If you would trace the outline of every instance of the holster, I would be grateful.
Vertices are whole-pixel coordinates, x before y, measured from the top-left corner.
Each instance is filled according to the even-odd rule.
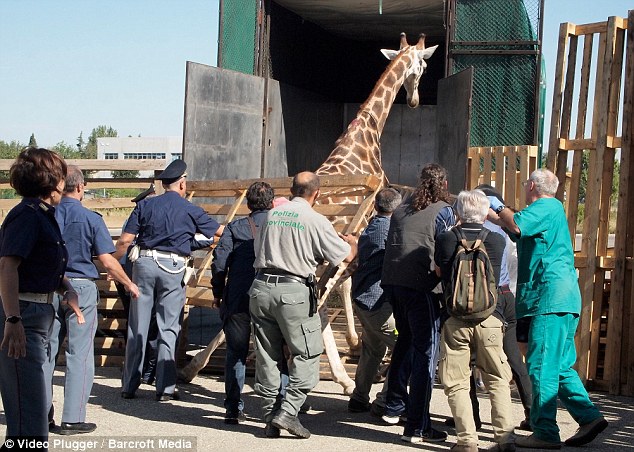
[[[306,284],[309,289],[309,317],[312,317],[317,311],[318,302],[317,287],[316,283],[317,283],[316,277],[314,274],[310,274],[306,279]]]
[[[140,252],[140,247],[139,245],[135,245],[131,247],[130,246],[128,253],[128,260],[133,263],[139,258]]]
[[[183,283],[186,287],[187,286],[192,277],[196,276],[196,270],[193,266],[189,266],[189,262],[188,262],[185,268],[185,270],[183,276]],[[193,259],[190,261],[193,262]]]

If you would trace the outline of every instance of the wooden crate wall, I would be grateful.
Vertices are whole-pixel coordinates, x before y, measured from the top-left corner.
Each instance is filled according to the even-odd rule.
[[[468,156],[468,166],[467,189],[472,189],[481,184],[488,184],[495,187],[502,194],[506,204],[518,210],[526,206],[522,182],[526,181],[532,171],[536,169],[538,148],[537,146],[525,145],[521,146],[469,147]]]
[[[633,255],[631,213],[634,185],[629,184],[633,169],[630,162],[632,149],[632,112],[634,68],[633,10],[628,18],[610,17],[607,21],[581,25],[563,23],[560,27],[547,165],[559,177],[560,185],[557,195],[566,208],[571,235],[574,239],[577,226],[582,155],[589,152],[589,165],[582,231],[581,249],[576,254],[575,259],[582,296],[582,311],[577,335],[578,369],[580,376],[593,387],[634,396],[634,353],[628,350],[634,343],[634,318],[631,314],[634,304],[630,263]],[[610,217],[613,213],[610,204],[611,188],[615,162],[620,154],[621,167],[614,250],[608,246]],[[622,124],[622,138],[617,135]],[[567,170],[571,176],[566,184]]]
[[[339,232],[350,233],[359,233],[366,223],[373,210],[373,203],[376,193],[382,186],[382,178],[372,175],[342,176],[320,176],[320,182],[322,197],[356,197],[358,202],[346,204],[318,204],[313,207],[316,211],[332,219],[335,227]],[[247,189],[256,179],[251,180],[228,180],[187,182],[191,198],[219,221],[226,224],[237,216],[244,216],[249,214],[245,199]],[[197,253],[194,264],[197,271],[197,278],[192,280],[187,288],[187,304],[185,308],[185,319],[188,315],[190,306],[209,307],[212,300],[210,267],[212,255],[211,251]],[[330,318],[338,320],[331,325],[339,349],[343,366],[349,374],[353,374],[356,366],[356,358],[348,355],[345,345],[345,323],[341,321],[341,310],[330,310],[328,314]],[[338,273],[328,267],[322,273],[318,272],[318,283],[322,299],[328,295],[339,275],[345,267],[341,265]],[[267,181],[274,189],[276,197],[281,196],[289,197],[292,178],[276,178],[272,179],[257,179]],[[187,319],[183,325],[177,358],[180,366],[184,366],[191,357],[188,353],[196,350],[188,350],[187,332]],[[221,345],[218,349],[213,351],[205,371],[217,372],[225,347]],[[330,373],[325,353],[322,357],[321,378],[329,377]]]

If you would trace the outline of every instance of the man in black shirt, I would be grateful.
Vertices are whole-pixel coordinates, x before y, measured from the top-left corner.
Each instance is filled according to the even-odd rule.
[[[224,403],[226,409],[225,424],[238,424],[246,419],[243,410],[244,405],[241,395],[245,379],[246,365],[251,333],[251,320],[249,312],[249,297],[247,293],[255,277],[253,265],[255,259],[254,240],[258,230],[266,220],[267,214],[273,203],[274,191],[268,183],[261,181],[256,181],[248,188],[246,196],[247,205],[251,212],[248,216],[235,220],[227,225],[214,252],[214,259],[212,265],[212,288],[214,296],[214,307],[219,307],[227,344],[227,354],[225,362],[225,387],[226,397]]]

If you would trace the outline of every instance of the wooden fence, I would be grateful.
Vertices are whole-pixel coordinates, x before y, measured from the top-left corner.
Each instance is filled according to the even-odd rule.
[[[136,160],[132,159],[120,160],[74,159],[67,159],[65,163],[79,166],[84,171],[90,172],[99,171],[115,171],[119,170],[154,171],[155,175],[161,172],[168,164],[167,160]],[[153,177],[124,179],[106,178],[97,178],[87,175],[85,179],[87,183],[87,189],[94,191],[106,189],[136,189],[140,192],[148,188],[149,184],[154,181]],[[93,210],[107,211],[117,209],[134,208],[130,197],[126,198],[108,197],[109,198],[88,197],[81,203],[86,207]],[[10,209],[20,202],[19,198],[12,199],[0,199],[0,219],[3,219]],[[8,171],[14,160],[8,159],[0,159],[0,171]],[[0,189],[11,189],[8,179],[0,179]],[[162,192],[162,187],[160,183],[155,183],[158,194]]]
[[[467,181],[467,189],[472,189],[481,184],[488,184],[494,186],[502,194],[506,204],[518,210],[526,206],[522,182],[526,181],[531,173],[537,166],[538,146],[525,145],[520,146],[478,147],[471,147],[468,152]]]
[[[98,333],[95,342],[95,361],[97,366],[119,366],[123,363],[125,348],[125,339],[127,324],[122,303],[118,296],[114,283],[106,280],[105,270],[96,259],[95,263],[102,277],[96,282],[100,292]],[[370,176],[344,176],[320,177],[322,192],[336,191],[339,196],[356,197],[360,203],[340,205],[316,205],[315,210],[330,217],[337,217],[340,221],[335,227],[340,231],[359,232],[364,225],[368,215],[372,213],[374,196],[381,186],[381,178]],[[247,215],[249,211],[245,202],[246,189],[254,180],[226,180],[222,181],[188,181],[188,196],[221,223],[227,223],[236,217]],[[186,316],[192,306],[209,307],[212,300],[210,281],[211,250],[201,250],[194,254],[197,277],[187,288]],[[83,160],[66,160],[70,164],[74,164],[87,171],[150,170],[157,174],[169,163],[164,160]],[[87,185],[91,190],[112,189],[146,189],[153,178],[116,179],[108,178],[97,178],[86,176]],[[345,333],[345,323],[342,309],[333,309],[327,313],[332,324],[336,343],[344,357],[343,363],[348,373],[354,374],[355,357],[347,356]],[[131,197],[122,198],[87,198],[81,202],[86,207],[104,212],[134,208]],[[290,196],[291,178],[265,179],[273,187],[277,196]],[[20,202],[20,198],[10,199],[0,199],[0,220],[13,207]],[[181,341],[180,358],[184,361],[187,344],[187,321],[184,325],[185,339]],[[218,359],[212,360],[211,365],[214,371],[222,370],[221,353]],[[0,171],[7,171],[14,160],[0,160]],[[327,359],[322,359],[322,377],[330,375]],[[127,215],[119,216],[119,224],[108,224],[114,229],[120,228]],[[0,179],[0,189],[10,189],[9,181]],[[58,364],[64,365],[64,354],[60,353]],[[156,183],[157,193],[163,192],[161,184]],[[118,239],[118,233],[113,233],[113,240]],[[325,285],[326,278],[322,278],[321,283]]]
[[[209,214],[214,216],[222,223],[227,223],[236,217],[248,215],[249,211],[245,201],[246,191],[250,184],[257,180],[263,180],[270,184],[274,190],[276,197],[282,196],[289,197],[292,178],[284,178],[241,180],[193,181],[188,183],[188,190],[193,201],[200,206]],[[315,205],[314,209],[318,212],[329,217],[336,217],[344,220],[334,226],[341,232],[345,228],[351,232],[359,232],[367,215],[372,212],[374,194],[380,186],[380,179],[371,175],[363,176],[320,176],[321,192],[337,190],[338,196],[358,196],[362,203],[354,203],[337,205],[333,204]],[[211,255],[208,251],[204,256],[197,259],[195,266],[198,270],[196,281],[191,283],[187,290],[188,304],[199,306],[209,306],[211,301],[209,274]]]
[[[589,157],[583,219],[581,249],[575,257],[582,297],[582,310],[579,329],[577,333],[578,369],[580,376],[594,388],[608,390],[614,394],[634,395],[634,297],[632,271],[632,261],[634,254],[634,184],[629,183],[634,177],[634,166],[631,162],[633,146],[634,58],[634,11],[629,11],[628,20],[614,16],[603,22],[579,25],[564,22],[560,27],[547,165],[559,177],[560,185],[557,196],[565,205],[571,234],[574,239],[579,214],[579,195],[582,182],[582,159],[585,151]],[[611,208],[612,182],[620,148],[620,172],[617,210]],[[610,218],[616,214],[615,244],[612,250],[608,245]],[[566,174],[571,163],[570,181],[566,185]],[[622,124],[622,137],[617,135]]]

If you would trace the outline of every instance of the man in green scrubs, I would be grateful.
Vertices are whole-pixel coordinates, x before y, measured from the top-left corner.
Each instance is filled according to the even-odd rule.
[[[577,359],[574,339],[581,309],[581,297],[574,262],[574,254],[563,205],[554,197],[559,183],[557,177],[547,169],[536,169],[524,184],[527,207],[520,212],[514,213],[503,205],[497,198],[489,196],[491,208],[497,215],[490,214],[491,219],[507,229],[511,237],[517,244],[518,255],[517,304],[517,318],[531,317],[531,324],[529,334],[527,361],[528,372],[533,386],[533,396],[531,416],[533,435],[517,438],[516,445],[520,447],[544,449],[561,449],[559,430],[556,422],[557,396],[580,427],[575,434],[564,442],[568,446],[580,446],[590,442],[608,426],[607,422],[591,401],[576,371],[572,367]]]

